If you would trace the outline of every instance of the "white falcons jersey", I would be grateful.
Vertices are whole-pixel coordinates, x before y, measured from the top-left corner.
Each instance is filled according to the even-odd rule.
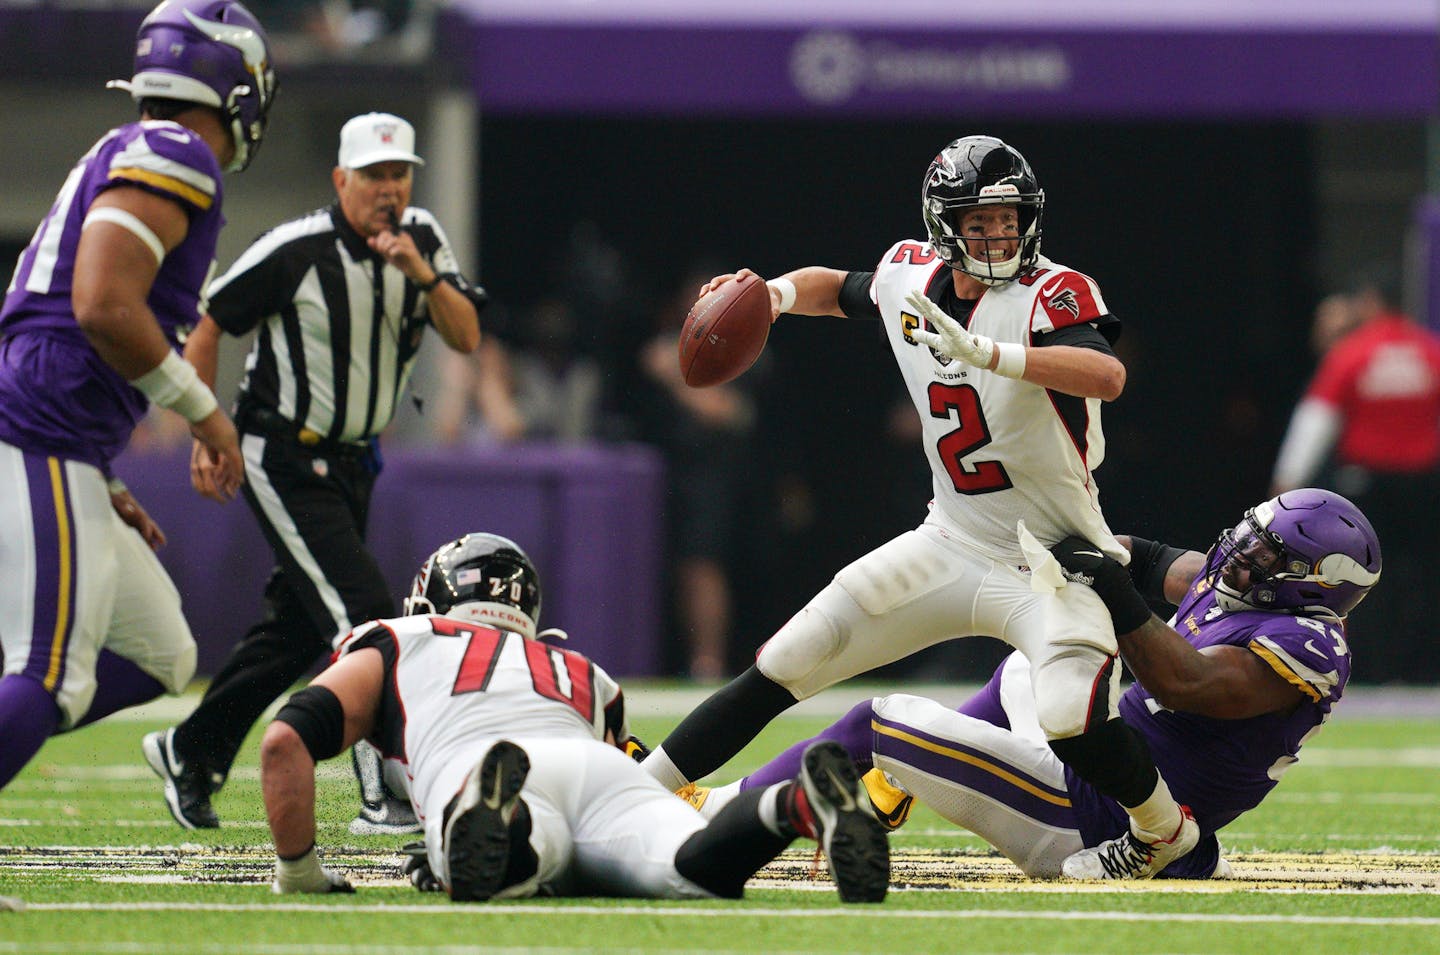
[[[948,268],[926,242],[907,240],[893,245],[877,267],[871,294],[879,309],[888,339],[922,423],[925,450],[932,468],[934,495],[931,520],[993,557],[1023,566],[1016,529],[1019,519],[1047,547],[1074,533],[1086,538],[1125,564],[1129,554],[1116,542],[1101,513],[1093,471],[1103,461],[1104,443],[1100,420],[1101,401],[1066,395],[975,367],[921,345],[909,335],[921,321],[904,301],[907,295],[951,280]],[[1085,275],[1041,257],[1034,266],[1009,283],[986,289],[963,325],[996,341],[1029,345],[1038,335],[1099,319],[1108,314],[1097,284]]]
[[[585,656],[484,624],[436,615],[420,615],[373,621],[353,630],[341,643],[336,657],[370,646],[382,651],[385,676],[380,715],[371,739],[386,757],[406,762],[416,804],[424,805],[426,781],[434,780],[447,762],[470,750],[474,739],[513,736],[604,739],[609,728],[622,740],[629,736],[619,684]]]

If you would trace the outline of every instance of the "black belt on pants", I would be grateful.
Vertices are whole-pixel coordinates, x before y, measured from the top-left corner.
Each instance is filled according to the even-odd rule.
[[[311,429],[302,427],[271,409],[253,406],[240,408],[237,413],[237,423],[241,430],[262,434],[268,437],[284,440],[320,454],[351,460],[360,460],[369,450],[369,443],[355,443],[339,441],[326,437]]]

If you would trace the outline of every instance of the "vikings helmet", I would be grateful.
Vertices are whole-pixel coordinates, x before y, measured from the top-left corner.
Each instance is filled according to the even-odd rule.
[[[236,153],[225,171],[243,171],[259,149],[278,86],[272,66],[267,38],[259,22],[244,6],[234,0],[164,0],[141,22],[138,32],[132,79],[111,81],[107,86],[128,91],[137,103],[149,97],[192,102],[216,108],[231,131]]]
[[[1005,285],[1035,263],[1039,254],[1045,195],[1027,161],[1018,151],[993,137],[977,135],[957,139],[945,147],[930,164],[922,188],[922,211],[932,247],[951,268],[969,275],[989,286]],[[1018,253],[1005,261],[981,261],[969,255],[961,231],[961,222],[966,212],[982,204],[1005,204],[1017,206],[1020,243]]]
[[[414,579],[410,595],[404,600],[404,613],[408,615],[434,613],[483,623],[519,633],[530,639],[536,638],[541,596],[538,574],[525,552],[510,539],[487,533],[470,533],[441,547],[427,559]]]
[[[1235,528],[1224,531],[1207,558],[1205,576],[1213,582],[1218,603],[1226,610],[1262,609],[1328,613],[1344,618],[1364,597],[1380,578],[1382,561],[1379,540],[1368,519],[1353,503],[1329,490],[1302,488],[1284,493],[1247,511],[1244,518]]]

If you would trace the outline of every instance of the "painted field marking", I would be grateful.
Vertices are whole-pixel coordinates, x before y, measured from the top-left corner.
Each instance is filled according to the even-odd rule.
[[[887,919],[974,920],[978,919],[1119,922],[1178,922],[1196,924],[1267,924],[1440,927],[1440,917],[1402,916],[1395,917],[1270,914],[1240,914],[1103,911],[967,910],[924,910],[845,907],[807,909],[754,907],[716,908],[675,905],[620,904],[615,906],[511,904],[459,905],[334,904],[289,902],[257,903],[103,902],[71,902],[63,903],[30,903],[29,912],[127,912],[132,911],[269,912],[394,915],[398,913],[458,916],[468,918],[521,915],[542,915],[548,918],[565,915],[603,915],[681,918],[775,918],[818,917],[862,919]]]

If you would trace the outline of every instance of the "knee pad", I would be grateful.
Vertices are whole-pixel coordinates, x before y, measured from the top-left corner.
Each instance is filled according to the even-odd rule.
[[[842,635],[835,621],[826,613],[816,607],[812,601],[780,629],[761,649],[756,659],[756,668],[768,679],[789,689],[801,683],[838,652],[842,644]]]
[[[1092,647],[1076,646],[1058,649],[1057,653],[1033,666],[1032,678],[1037,719],[1046,739],[1051,741],[1080,735],[1118,715],[1119,685],[1118,657],[1105,655]]]

